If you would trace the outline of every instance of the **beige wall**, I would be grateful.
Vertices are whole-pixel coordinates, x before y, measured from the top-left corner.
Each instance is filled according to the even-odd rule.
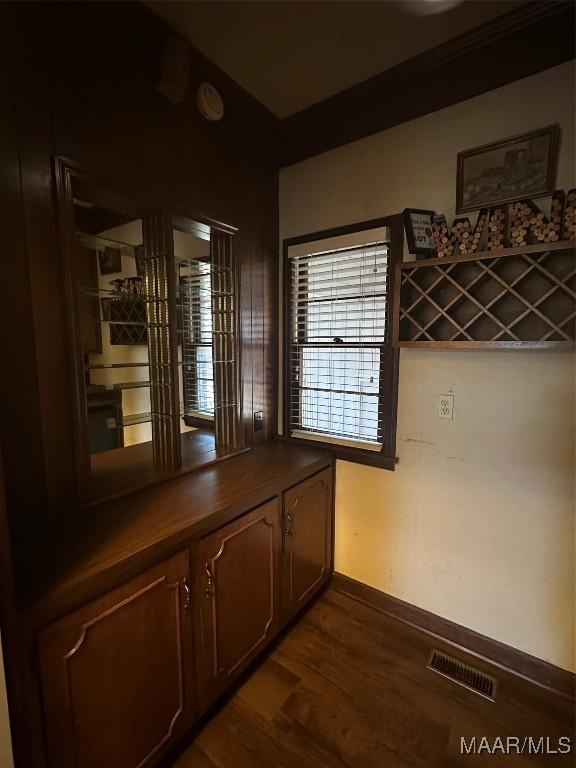
[[[13,764],[12,755],[10,729],[5,681],[1,640],[0,643],[0,764],[1,768],[12,768]]]
[[[570,352],[401,350],[397,454],[400,460],[395,473],[339,461],[336,488],[336,569],[395,596],[568,669],[574,669],[574,360]],[[558,121],[562,130],[558,187],[574,187],[574,66],[566,64],[282,170],[280,181],[281,238],[289,237],[401,211],[405,207],[430,208],[453,216],[457,152]],[[436,419],[436,395],[449,392],[455,393],[454,422]]]

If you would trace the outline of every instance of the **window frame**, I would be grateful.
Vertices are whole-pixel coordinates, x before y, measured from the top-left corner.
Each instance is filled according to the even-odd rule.
[[[285,239],[283,243],[283,282],[282,286],[283,304],[283,384],[282,391],[283,413],[283,440],[295,443],[320,447],[329,450],[339,459],[394,470],[396,463],[396,440],[399,352],[397,341],[398,335],[398,265],[403,261],[404,234],[403,214],[398,214],[374,219]],[[382,446],[380,450],[342,445],[331,441],[339,439],[326,434],[326,440],[291,436],[292,406],[292,368],[290,356],[292,303],[291,294],[291,276],[289,252],[291,247],[325,239],[361,232],[387,226],[390,231],[390,253],[388,267],[388,311],[385,342],[380,345],[380,393],[378,399],[378,420],[380,425]],[[383,389],[391,394],[387,399],[382,396]]]

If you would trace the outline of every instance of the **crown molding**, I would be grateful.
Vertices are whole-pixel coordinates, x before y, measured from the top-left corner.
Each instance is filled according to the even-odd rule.
[[[460,102],[570,60],[575,56],[574,26],[575,22],[575,4],[570,0],[532,0],[519,8],[360,83],[279,122],[276,130],[277,150],[280,166],[286,166]]]

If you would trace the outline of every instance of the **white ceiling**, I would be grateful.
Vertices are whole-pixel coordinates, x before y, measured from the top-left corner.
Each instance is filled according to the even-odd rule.
[[[286,117],[477,26],[522,4],[520,0],[380,0],[191,0],[185,2],[172,0],[147,0],[146,5],[165,20],[169,25],[279,117]],[[434,14],[414,13],[432,6],[450,5],[456,2],[456,6]]]

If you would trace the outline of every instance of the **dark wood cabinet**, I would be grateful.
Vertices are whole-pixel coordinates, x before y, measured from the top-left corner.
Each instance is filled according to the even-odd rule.
[[[279,628],[279,559],[281,543],[279,498],[275,498],[204,538],[198,544],[196,555],[198,578],[196,584],[196,600],[200,615],[199,663],[202,685],[202,698],[205,706],[214,700],[262,649]]]
[[[193,653],[188,586],[189,566],[187,551],[183,551],[46,628],[39,636],[39,655],[49,768],[134,768],[152,765],[167,746],[194,721]]]
[[[71,613],[54,612],[52,624],[38,620],[35,640],[39,662],[39,709],[43,710],[44,740],[30,766],[46,768],[153,768],[166,758],[166,754],[278,634],[282,627],[307,604],[332,575],[333,469],[324,456],[313,455],[317,460],[311,474],[294,471],[294,463],[303,451],[278,443],[256,456],[235,460],[197,478],[196,492],[182,480],[181,498],[173,485],[171,497],[140,499],[138,525],[132,516],[123,518],[126,529],[115,533],[119,540],[107,543],[101,530],[102,549],[90,553],[95,561],[84,560],[84,570],[89,569],[92,590],[77,593],[75,583],[68,585],[75,597],[70,606],[82,605]],[[115,577],[108,580],[103,562],[120,567],[127,548],[135,539],[142,545],[143,532],[150,536],[155,524],[166,526],[152,535],[157,546],[170,535],[179,535],[174,548],[140,561],[143,572],[119,585]],[[236,480],[223,486],[230,509],[217,503],[214,479],[216,472]],[[274,486],[266,486],[266,462],[275,452],[277,459],[273,470]],[[147,502],[164,513],[161,519],[143,517]],[[63,582],[49,592],[67,600]],[[93,535],[89,540],[97,550],[101,539]],[[126,563],[126,577],[136,572]],[[265,484],[256,497],[257,482]],[[253,489],[247,498],[246,485]]]
[[[286,622],[301,608],[312,595],[331,576],[333,557],[333,488],[332,469],[327,469],[284,492],[283,526],[284,531],[283,592],[283,618]]]

